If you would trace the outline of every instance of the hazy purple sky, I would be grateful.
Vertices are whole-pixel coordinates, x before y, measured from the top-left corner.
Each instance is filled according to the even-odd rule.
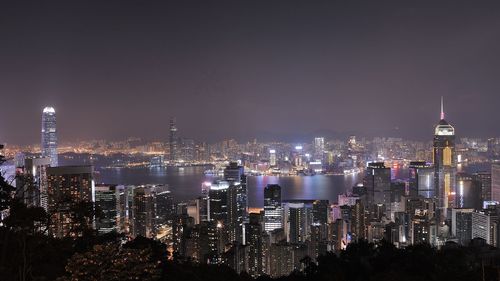
[[[41,111],[44,105],[52,105],[57,109],[60,141],[97,138],[115,139],[130,136],[167,139],[169,116],[176,116],[181,136],[210,140],[232,136],[238,138],[292,139],[317,134],[347,134],[399,136],[417,139],[431,139],[433,125],[439,120],[439,96],[445,96],[447,119],[454,125],[459,136],[500,136],[500,1],[461,1],[442,1],[183,1],[34,1],[30,4],[13,1],[0,1],[0,142],[34,143],[39,141]]]

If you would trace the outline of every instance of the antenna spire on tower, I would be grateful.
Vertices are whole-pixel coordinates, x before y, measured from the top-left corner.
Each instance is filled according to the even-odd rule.
[[[444,120],[445,116],[444,111],[444,107],[443,96],[441,96],[441,111],[440,116],[441,120]]]

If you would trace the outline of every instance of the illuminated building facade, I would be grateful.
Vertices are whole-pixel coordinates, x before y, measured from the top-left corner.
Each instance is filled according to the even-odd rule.
[[[264,227],[265,231],[272,231],[283,227],[282,217],[283,213],[281,205],[282,200],[281,197],[281,187],[276,184],[270,184],[265,187],[264,192]]]
[[[113,232],[118,232],[119,228],[120,215],[119,208],[119,190],[116,185],[97,185],[95,188],[95,204],[99,209],[102,215],[101,219],[96,220],[96,230],[101,234]]]
[[[454,127],[449,124],[444,118],[443,101],[441,98],[441,118],[435,129],[433,144],[433,150],[435,191],[435,196],[438,202],[438,209],[440,213],[440,218],[443,219],[446,217],[446,208],[453,208],[455,204],[455,196],[456,192],[455,187],[456,162],[455,149],[455,132]]]
[[[177,128],[176,125],[175,118],[171,118],[173,119],[170,119],[169,136],[169,140],[170,156],[169,158],[171,162],[175,162],[177,160],[178,146]]]
[[[56,118],[56,113],[54,107],[45,107],[43,110],[42,117],[41,140],[41,157],[49,157],[51,160],[51,167],[58,167],[57,139]]]
[[[48,212],[51,217],[50,233],[57,238],[70,237],[76,237],[82,234],[76,229],[82,229],[81,222],[74,219],[74,213],[79,204],[83,202],[93,202],[95,194],[93,176],[93,166],[66,166],[64,167],[51,167],[47,168],[47,172],[48,186],[47,190],[48,200]],[[94,223],[91,221],[86,221],[87,226],[90,226]]]

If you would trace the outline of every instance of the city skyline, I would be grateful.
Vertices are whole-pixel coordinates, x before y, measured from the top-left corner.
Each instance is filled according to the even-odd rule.
[[[6,39],[0,48],[0,91],[3,107],[0,117],[0,141],[11,143],[34,143],[38,138],[36,122],[39,110],[49,104],[58,109],[60,140],[93,139],[117,139],[139,135],[152,139],[168,139],[168,119],[174,115],[183,136],[211,141],[231,136],[237,139],[281,139],[290,140],[317,135],[389,135],[413,139],[427,139],[435,121],[436,106],[440,96],[445,96],[448,119],[461,128],[457,135],[488,137],[499,131],[500,125],[495,121],[496,107],[500,102],[498,75],[499,20],[495,12],[500,10],[498,3],[482,1],[453,1],[453,9],[449,9],[451,2],[420,1],[411,5],[387,2],[353,6],[347,3],[324,2],[313,5],[287,1],[285,5],[280,2],[226,3],[193,5],[181,3],[162,3],[141,6],[124,1],[118,4],[88,1],[77,9],[69,3],[39,3],[36,9],[13,3],[2,3],[0,14],[5,24],[0,27],[0,35]],[[259,21],[254,21],[254,11],[261,11]],[[26,97],[21,107],[14,97]]]
[[[332,131],[324,131],[318,131],[318,134],[299,133],[293,134],[283,137],[270,136],[270,135],[259,138],[255,136],[244,139],[240,138],[236,141],[251,141],[255,140],[271,142],[282,142],[297,143],[297,144],[310,142],[311,138],[319,139],[317,138],[340,139],[345,139],[354,135],[365,138],[375,137],[384,137],[401,138],[406,140],[419,141],[425,141],[422,137],[418,138],[406,138],[399,135],[391,135],[383,136],[382,134],[376,135],[367,135],[362,133],[356,134],[352,132],[336,133]],[[116,141],[123,140],[127,138],[134,138],[138,137],[145,141],[162,141],[166,143],[170,143],[170,150],[174,149],[175,152],[177,139],[191,139],[190,136],[178,135],[175,117],[170,117],[167,137],[154,138],[128,135],[120,139],[116,138],[112,139],[103,139],[107,141]],[[44,125],[43,117],[51,114],[55,117],[55,108],[51,106],[47,106],[43,108],[42,128]],[[439,119],[444,120],[445,113],[444,106],[444,98],[441,96]],[[73,142],[82,141],[89,141],[98,140],[98,138],[88,138],[86,139],[73,139],[62,141],[67,145]],[[211,139],[212,143],[229,139],[236,139],[232,136],[226,135],[216,139]],[[55,146],[57,149],[57,135],[54,131],[50,134],[44,134],[42,129],[42,148],[44,142],[43,137],[47,135],[55,136]],[[33,143],[14,143],[14,145],[37,145]],[[463,135],[459,137],[474,138],[482,138],[477,136]],[[497,135],[489,135],[485,138],[498,137]],[[439,125],[441,122],[434,122],[433,126]],[[197,141],[205,142],[207,139],[198,139]],[[50,125],[55,127],[55,118],[54,121],[54,125]]]

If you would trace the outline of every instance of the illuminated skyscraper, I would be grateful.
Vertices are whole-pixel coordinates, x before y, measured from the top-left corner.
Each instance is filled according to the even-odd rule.
[[[281,203],[281,187],[276,184],[270,184],[265,187],[264,192],[264,227],[265,231],[272,231],[279,228],[283,228],[282,219],[283,213]]]
[[[95,221],[96,228],[100,234],[109,233],[114,231],[118,233],[119,227],[118,229],[120,219],[119,206],[119,190],[116,185],[96,185],[95,188],[95,204],[99,209],[101,213],[101,217]]]
[[[51,161],[51,167],[58,167],[57,141],[56,120],[56,113],[54,107],[44,107],[42,116],[41,143],[41,151],[42,157],[50,157]]]
[[[269,156],[270,154],[269,160],[269,164],[271,167],[275,167],[276,165],[276,151],[275,149],[271,149],[270,151],[269,149]]]
[[[444,119],[445,117],[443,106],[443,99],[441,99],[441,113],[439,122],[435,129],[433,145],[433,155],[435,172],[434,176],[435,186],[435,195],[438,202],[438,208],[441,213],[441,218],[444,218],[446,214],[446,209],[454,206],[456,164],[455,149],[455,131],[453,126],[452,126]]]
[[[322,137],[316,137],[314,140],[314,160],[318,161],[322,161],[323,159],[323,154],[325,149],[324,142],[324,138]]]
[[[177,128],[175,123],[175,118],[171,118],[173,119],[170,119],[169,140],[170,154],[170,161],[173,162],[177,160],[178,141],[177,136]]]
[[[76,237],[82,235],[82,231],[85,227],[89,227],[94,223],[89,221],[85,222],[88,225],[82,225],[82,221],[75,219],[74,210],[80,208],[82,203],[87,203],[94,202],[95,192],[93,177],[93,166],[67,166],[65,167],[51,167],[47,168],[47,178],[48,182],[47,191],[47,204],[48,212],[51,217],[51,225],[49,231],[52,235],[58,238],[69,237]]]
[[[410,197],[415,198],[418,196],[421,196],[425,198],[434,198],[434,190],[435,192],[434,183],[434,169],[431,164],[427,163],[424,161],[411,161],[409,167],[409,193]]]
[[[241,243],[244,241],[243,234],[244,236],[243,225],[247,220],[248,214],[247,205],[248,207],[247,198],[247,182],[243,167],[238,165],[236,162],[232,162],[224,169],[224,179],[229,183],[229,187],[227,191],[227,216],[228,221],[230,242],[237,241]]]
[[[17,167],[16,172],[16,187],[20,190],[22,190],[19,195],[27,206],[37,206],[42,207],[47,211],[47,175],[46,170],[50,165],[51,159],[47,157],[43,158],[25,158],[22,166]]]
[[[492,202],[493,201],[500,202],[500,164],[492,164],[491,169],[491,189],[490,194]]]
[[[363,179],[363,185],[365,186],[367,194],[366,198],[369,208],[376,204],[385,204],[387,208],[390,203],[391,174],[391,169],[385,166],[383,162],[373,162],[368,164],[365,177]]]

